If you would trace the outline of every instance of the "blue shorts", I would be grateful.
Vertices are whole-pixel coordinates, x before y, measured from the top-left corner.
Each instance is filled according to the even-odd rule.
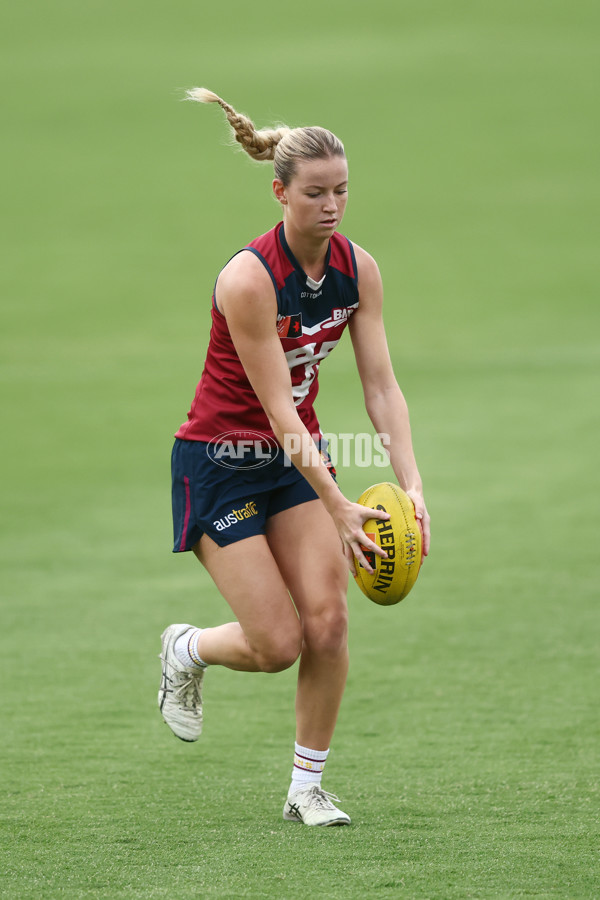
[[[190,551],[205,532],[220,546],[225,546],[248,537],[264,533],[267,518],[286,509],[318,498],[315,491],[279,448],[271,458],[264,454],[246,449],[239,459],[221,455],[218,449],[215,455],[215,445],[203,442],[176,439],[172,452],[172,499],[174,534],[173,552]],[[323,459],[335,479],[335,473],[325,449],[321,448]]]

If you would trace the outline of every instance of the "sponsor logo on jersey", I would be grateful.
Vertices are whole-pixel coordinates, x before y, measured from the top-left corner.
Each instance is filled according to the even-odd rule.
[[[217,531],[222,531],[244,520],[253,516],[258,515],[258,511],[255,501],[248,501],[245,506],[240,509],[234,509],[228,514],[214,521],[213,524]]]
[[[333,308],[330,312],[330,317],[319,322],[315,325],[311,325],[303,324],[303,331],[304,335],[313,335],[328,329],[336,328],[343,329],[356,309],[358,304],[352,306],[340,308]]]
[[[348,308],[334,308],[331,312],[331,317],[332,321],[336,323],[340,322],[347,321],[349,316],[349,312]]]
[[[277,332],[280,337],[286,337],[297,338],[302,336],[302,314],[300,313],[288,316],[278,316],[277,325]]]

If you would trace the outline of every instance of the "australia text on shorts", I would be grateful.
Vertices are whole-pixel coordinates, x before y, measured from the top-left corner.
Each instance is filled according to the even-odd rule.
[[[337,467],[384,467],[390,464],[387,449],[391,442],[389,434],[361,432],[324,433],[315,435],[285,434],[282,447],[270,436],[258,431],[248,430],[244,431],[234,430],[215,435],[206,446],[207,455],[216,464],[226,468],[237,468],[242,462],[248,467],[258,468],[268,465],[282,454],[283,466],[292,466],[291,457],[301,452],[302,465],[311,465],[311,450],[316,445],[322,451],[322,455]]]

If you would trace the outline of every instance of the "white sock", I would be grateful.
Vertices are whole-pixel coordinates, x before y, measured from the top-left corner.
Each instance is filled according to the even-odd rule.
[[[294,766],[292,773],[292,779],[289,791],[291,793],[308,783],[316,783],[320,785],[323,771],[329,750],[321,751],[306,748],[295,742]]]
[[[195,628],[191,628],[178,638],[175,643],[173,648],[175,655],[180,662],[187,667],[192,668],[206,668],[208,664],[203,661],[198,654],[197,649],[197,643],[199,635],[203,629]]]

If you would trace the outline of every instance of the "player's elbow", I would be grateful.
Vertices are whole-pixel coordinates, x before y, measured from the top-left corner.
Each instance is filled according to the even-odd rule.
[[[366,411],[370,418],[392,413],[396,414],[406,409],[406,402],[398,383],[394,380],[386,385],[369,385],[364,387],[364,398]]]

